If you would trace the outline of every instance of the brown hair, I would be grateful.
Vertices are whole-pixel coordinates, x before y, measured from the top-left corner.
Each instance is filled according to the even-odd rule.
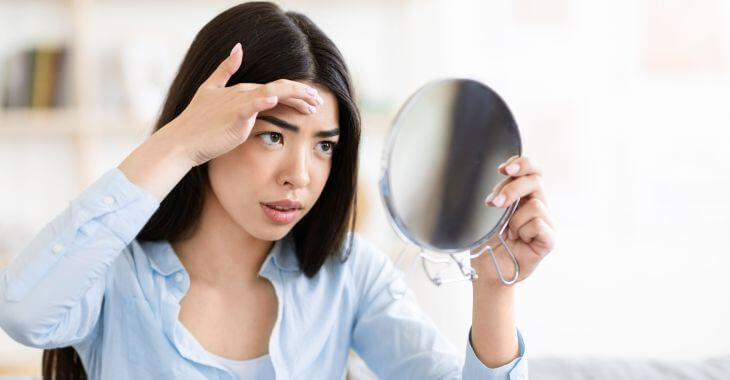
[[[338,101],[340,136],[337,148],[333,154],[331,171],[322,193],[313,207],[292,229],[300,268],[307,277],[313,277],[328,259],[348,250],[351,244],[345,244],[348,228],[354,230],[360,129],[360,115],[355,103],[349,72],[341,54],[333,42],[307,17],[295,12],[285,12],[276,5],[268,2],[254,2],[237,5],[225,11],[206,24],[196,36],[188,51],[170,88],[154,130],[158,130],[178,116],[188,105],[198,88],[227,56],[234,44],[241,41],[244,51],[244,62],[240,70],[230,78],[228,85],[240,83],[267,83],[278,79],[309,80],[330,90]],[[204,197],[208,184],[207,164],[202,164],[189,171],[160,204],[159,208],[136,237],[141,241],[169,240],[174,241],[193,233],[202,210]],[[71,347],[43,351],[43,379],[86,379],[78,353]]]

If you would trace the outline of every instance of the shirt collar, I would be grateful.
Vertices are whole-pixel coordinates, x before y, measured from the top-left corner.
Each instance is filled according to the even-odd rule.
[[[275,266],[284,271],[299,271],[299,264],[295,248],[294,240],[291,232],[280,240],[276,241],[271,250],[270,255],[273,259]],[[262,267],[262,272],[266,264],[266,262]]]
[[[150,260],[150,264],[153,270],[164,276],[168,276],[179,271],[184,269],[183,265],[175,253],[168,240],[163,241],[147,242],[148,246],[145,250]]]
[[[168,276],[184,269],[183,265],[175,253],[169,241],[165,240],[164,241],[146,242],[147,247],[145,251],[150,260],[152,269],[164,276]],[[262,267],[259,274],[263,274],[271,258],[275,266],[281,270],[286,271],[299,271],[299,263],[295,251],[295,246],[292,234],[290,233],[280,240],[274,242],[269,254]]]

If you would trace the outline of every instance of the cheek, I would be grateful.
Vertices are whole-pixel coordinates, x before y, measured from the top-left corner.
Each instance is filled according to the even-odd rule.
[[[311,175],[312,179],[312,183],[315,187],[318,194],[320,194],[324,187],[326,183],[331,172],[331,161],[329,162],[323,162],[322,165],[317,165],[312,169],[312,173]]]
[[[221,203],[226,207],[235,207],[247,199],[255,199],[255,191],[260,182],[264,181],[266,167],[262,163],[256,162],[251,155],[247,155],[245,151],[240,147],[235,150],[210,161],[208,171],[210,179],[211,187]]]

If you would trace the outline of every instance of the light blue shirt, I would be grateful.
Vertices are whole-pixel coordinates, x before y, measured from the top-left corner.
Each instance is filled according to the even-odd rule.
[[[30,244],[0,275],[0,326],[14,339],[22,344],[38,348],[75,347],[91,379],[234,379],[233,374],[213,359],[178,319],[180,304],[190,285],[190,278],[168,241],[142,242],[135,237],[159,206],[159,202],[150,194],[129,181],[122,172],[114,167],[88,187],[59,215],[43,228]],[[381,379],[527,379],[527,366],[522,338],[518,331],[520,357],[502,367],[490,369],[477,358],[467,336],[465,340],[465,359],[458,354],[419,307],[410,289],[401,298],[392,296],[406,285],[387,257],[366,240],[355,235],[353,248],[347,261],[330,259],[313,278],[307,278],[299,269],[291,238],[287,237],[274,244],[258,273],[272,282],[278,301],[278,315],[270,338],[269,353],[278,379],[341,379],[345,376],[350,348],[355,350]]]

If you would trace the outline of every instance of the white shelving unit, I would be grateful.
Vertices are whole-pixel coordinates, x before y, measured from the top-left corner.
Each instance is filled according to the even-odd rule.
[[[27,2],[8,2],[0,4],[0,8],[25,7],[31,12],[44,6],[56,8],[59,25],[68,25],[66,38],[60,42],[68,48],[68,65],[64,75],[68,75],[68,81],[71,92],[70,105],[65,107],[41,109],[29,108],[0,109],[0,140],[7,141],[50,137],[68,140],[74,146],[77,177],[74,182],[79,190],[92,181],[95,175],[91,164],[94,160],[90,153],[103,148],[98,145],[103,137],[118,136],[137,139],[141,142],[150,133],[154,120],[137,117],[126,107],[103,107],[99,105],[100,93],[100,74],[99,60],[91,46],[91,36],[95,35],[91,27],[95,2],[90,0],[64,0],[45,3],[35,1]],[[47,44],[47,39],[42,36],[29,36],[29,44]],[[13,54],[11,46],[8,53]]]

